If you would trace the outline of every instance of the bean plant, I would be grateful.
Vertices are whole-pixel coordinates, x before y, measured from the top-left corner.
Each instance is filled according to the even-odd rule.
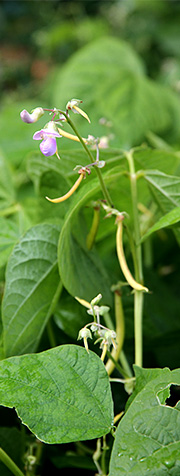
[[[33,139],[40,142],[40,150],[29,158],[27,168],[38,198],[38,218],[32,226],[23,226],[14,246],[7,250],[8,258],[2,304],[2,328],[0,374],[0,405],[12,409],[16,424],[9,438],[19,447],[19,460],[13,459],[8,449],[0,448],[2,475],[8,471],[16,476],[43,475],[48,448],[58,450],[49,457],[56,468],[74,466],[101,476],[142,476],[180,475],[180,408],[178,399],[171,405],[170,391],[178,392],[180,381],[180,369],[155,368],[153,362],[150,368],[143,368],[143,321],[152,305],[154,293],[168,305],[168,295],[161,294],[161,290],[154,287],[149,271],[152,258],[152,239],[155,234],[163,236],[170,227],[179,243],[180,197],[180,178],[177,174],[179,154],[147,148],[146,144],[128,150],[108,149],[106,137],[83,136],[76,124],[76,115],[82,116],[81,120],[91,122],[79,99],[70,99],[64,109],[37,107],[30,113],[25,109],[20,113],[24,128],[44,119],[45,125],[33,134]],[[15,213],[23,220],[18,203],[12,200],[5,207],[1,219]],[[61,151],[61,137],[65,140],[79,142],[80,149]],[[16,234],[16,223],[7,220],[7,233]],[[168,330],[175,317],[169,315]],[[9,179],[9,197],[14,192]],[[7,428],[4,434],[8,441]]]

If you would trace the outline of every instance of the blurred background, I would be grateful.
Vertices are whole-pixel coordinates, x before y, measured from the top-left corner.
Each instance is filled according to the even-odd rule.
[[[65,108],[67,100],[74,98],[82,99],[84,108],[93,121],[90,127],[83,122],[81,134],[93,134],[97,136],[107,136],[110,145],[127,148],[141,143],[144,139],[152,142],[154,138],[151,134],[156,134],[178,147],[180,138],[180,113],[179,109],[180,79],[180,2],[173,0],[89,0],[73,1],[49,0],[17,1],[1,0],[0,9],[0,90],[1,94],[0,111],[1,147],[12,161],[12,149],[15,163],[21,162],[25,151],[20,144],[20,137],[27,147],[36,147],[32,142],[28,129],[20,123],[19,114],[22,108],[32,109],[37,106]]]
[[[79,148],[78,144],[63,138],[59,141],[59,154],[62,148],[61,174],[50,169],[51,158],[48,163],[53,183],[45,175],[43,167],[48,162],[39,151],[39,143],[32,140],[34,132],[44,126],[44,117],[36,124],[25,125],[20,118],[22,108],[29,111],[38,106],[65,109],[67,101],[73,98],[82,99],[82,107],[90,117],[91,125],[80,116],[73,117],[83,136],[106,137],[106,145],[118,151],[143,144],[152,147],[147,154],[142,152],[142,161],[151,158],[151,150],[155,149],[154,168],[158,168],[157,162],[165,165],[159,169],[168,174],[179,175],[179,165],[173,169],[179,158],[180,138],[180,0],[84,0],[78,1],[40,0],[1,0],[0,5],[0,285],[0,299],[3,295],[6,264],[14,245],[27,229],[49,218],[63,216],[68,208],[54,209],[43,198],[48,194],[47,187],[58,189],[64,193],[67,188],[66,176],[72,180],[72,170],[77,163],[81,163],[81,152],[77,158],[72,149]],[[152,270],[148,268],[148,284],[150,288],[159,291],[152,293],[151,305],[145,307],[144,333],[145,366],[168,366],[172,368],[179,366],[179,340],[180,336],[179,311],[179,247],[171,231],[154,238]],[[133,356],[133,313],[129,297],[125,304],[127,319],[127,355]],[[69,329],[66,313],[58,335],[61,344],[69,341],[69,337],[76,340],[78,329],[69,320]],[[59,456],[53,446],[47,449],[47,455],[53,462],[53,474],[59,474],[59,468],[56,473],[54,467],[61,468],[68,463],[63,461],[64,445]],[[109,237],[107,248],[100,245],[104,261],[110,255],[110,261],[105,263],[110,271],[114,244]],[[70,318],[77,318],[77,327],[82,316],[65,295],[65,311],[70,310]],[[126,395],[118,393],[117,402],[124,409]],[[86,468],[95,471],[91,461],[86,461]],[[0,429],[0,444],[4,437],[4,430]],[[2,425],[6,424],[6,413],[4,419],[0,414]],[[78,469],[78,474],[84,474],[84,469]],[[43,474],[48,474],[45,467]],[[106,152],[111,155],[112,150]]]

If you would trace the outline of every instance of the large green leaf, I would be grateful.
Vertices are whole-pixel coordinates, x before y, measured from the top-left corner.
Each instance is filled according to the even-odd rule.
[[[90,439],[100,437],[109,432],[113,423],[113,406],[108,375],[100,358],[93,352],[87,353],[84,348],[74,345],[65,345],[40,353],[10,358],[0,362],[0,404],[9,407],[14,407],[22,421],[40,440],[51,444]]]
[[[101,260],[95,250],[88,250],[86,243],[86,237],[87,235],[84,222],[77,217],[75,218],[68,218],[65,222],[60,235],[60,239],[58,249],[58,259],[60,274],[63,284],[70,294],[85,299],[89,301],[99,293],[101,293],[107,304],[111,304],[111,294],[110,290],[111,282]]]
[[[21,354],[27,352],[33,352],[37,347],[38,343],[48,319],[52,311],[52,301],[56,293],[59,282],[59,278],[57,266],[57,245],[60,227],[52,224],[42,224],[32,228],[23,236],[18,244],[14,248],[9,260],[7,267],[6,280],[4,296],[2,307],[2,316],[4,332],[4,350],[6,356]]]
[[[166,400],[169,395],[169,389],[172,384],[176,385],[180,385],[180,369],[171,371],[167,368],[165,369],[143,370],[140,369],[136,370],[137,382],[137,390],[134,398],[131,397],[131,403],[127,410],[118,427],[111,458],[109,476],[119,476],[127,474],[133,476],[143,476],[148,473],[149,476],[178,476],[180,472],[180,413],[176,407],[174,409],[166,404]]]
[[[107,304],[112,304],[112,299],[110,289],[111,281],[95,249],[88,250],[86,243],[87,230],[86,229],[86,223],[83,216],[80,211],[90,200],[102,197],[102,193],[100,190],[100,186],[96,178],[92,177],[88,177],[88,178],[77,193],[66,217],[60,236],[58,248],[58,261],[61,279],[65,287],[71,295],[83,298],[89,301],[99,293],[101,293]],[[113,179],[110,175],[107,178],[107,183],[113,183]]]

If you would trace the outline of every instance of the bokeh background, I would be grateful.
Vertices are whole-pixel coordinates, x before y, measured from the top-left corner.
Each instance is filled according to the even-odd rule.
[[[39,105],[64,108],[68,99],[80,98],[92,121],[90,128],[83,122],[81,132],[108,137],[110,145],[126,148],[140,144],[144,140],[154,143],[154,133],[167,141],[178,146],[180,138],[180,110],[179,106],[180,84],[180,2],[171,0],[126,0],[96,1],[92,0],[70,1],[53,0],[49,1],[14,1],[2,0],[0,7],[0,89],[1,93],[0,112],[1,147],[10,159],[17,163],[21,163],[25,150],[24,145],[34,148],[38,146],[32,143],[32,127],[31,132],[20,123],[19,111],[25,107],[30,110]],[[62,147],[66,147],[66,143],[62,139]]]
[[[73,1],[49,0],[17,1],[1,0],[0,5],[0,212],[0,295],[3,295],[6,263],[14,245],[22,234],[34,225],[57,214],[44,200],[47,190],[47,178],[37,192],[38,172],[33,164],[43,163],[44,158],[39,152],[39,144],[32,140],[33,133],[44,125],[44,117],[37,124],[25,125],[20,118],[20,111],[25,108],[30,111],[37,106],[64,109],[68,100],[75,98],[83,100],[83,108],[91,118],[91,124],[76,115],[76,122],[83,136],[91,134],[97,137],[105,137],[110,148],[118,151],[143,144],[155,149],[160,158],[166,157],[166,173],[172,173],[171,166],[175,152],[179,158],[180,138],[180,2],[172,0],[89,0]],[[148,276],[150,284],[158,293],[152,296],[151,305],[145,307],[144,340],[145,367],[168,366],[172,368],[179,366],[179,340],[180,336],[179,311],[179,247],[172,233],[168,231],[165,240],[163,234],[153,241],[153,264]],[[47,456],[51,461],[49,473],[58,474],[61,468],[67,466],[67,460],[62,460],[68,447],[62,447],[57,455],[57,448],[47,447]],[[58,153],[64,153],[70,164],[76,165],[73,150],[79,148],[78,144],[61,138]],[[127,311],[127,328],[126,351],[131,360],[133,353],[133,331],[132,308]],[[69,342],[69,337],[76,342],[77,329],[67,322],[65,313],[63,333],[61,328],[58,335],[61,343]],[[2,425],[12,424],[8,409],[0,413]],[[80,321],[82,316],[66,296],[66,310],[70,308]],[[92,460],[85,459],[86,474],[95,474]],[[53,173],[54,188],[59,189],[62,184],[62,178]],[[127,396],[118,394],[116,403],[124,408],[124,403]],[[72,466],[79,465],[78,474],[84,474],[84,469],[80,468],[82,457],[76,463],[72,460]],[[112,246],[110,239],[103,256],[108,256]],[[0,443],[3,438],[4,429],[0,428]],[[48,474],[48,466],[43,469],[43,475]],[[65,160],[60,163],[65,167]]]

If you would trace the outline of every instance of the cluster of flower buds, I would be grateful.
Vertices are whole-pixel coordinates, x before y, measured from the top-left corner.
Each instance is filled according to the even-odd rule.
[[[98,306],[98,304],[103,295],[99,294],[89,303],[84,300],[77,298],[76,299],[87,308],[87,314],[94,316],[94,322],[89,323],[80,330],[78,336],[78,340],[83,339],[85,348],[89,353],[88,346],[88,341],[87,343],[88,338],[92,339],[92,335],[93,333],[96,339],[94,343],[100,342],[100,348],[102,351],[101,359],[104,360],[107,350],[109,350],[112,344],[115,349],[116,347],[116,341],[115,343],[116,336],[116,332],[100,324],[100,317],[106,314],[109,310],[109,306]]]

